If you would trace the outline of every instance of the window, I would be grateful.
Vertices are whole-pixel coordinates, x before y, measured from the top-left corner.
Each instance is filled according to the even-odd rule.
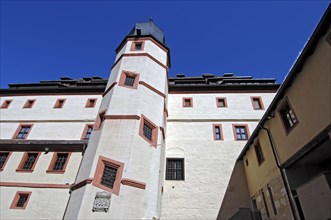
[[[227,107],[227,102],[225,97],[218,97],[217,96],[216,101],[217,108]]]
[[[248,126],[246,124],[244,125],[233,125],[233,128],[235,140],[248,140],[249,136],[248,130]]]
[[[220,124],[214,124],[213,126],[214,140],[223,140],[222,127],[222,125]]]
[[[18,192],[17,192],[10,207],[10,209],[25,209],[27,205],[30,198],[32,192],[24,192],[20,191]]]
[[[282,105],[280,109],[279,108],[279,113],[281,117],[283,124],[287,132],[289,132],[298,122],[297,118],[295,114],[288,101],[287,99]]]
[[[54,107],[55,108],[62,108],[65,102],[65,99],[58,99],[55,104]]]
[[[142,114],[141,119],[140,126],[139,135],[153,146],[156,147],[157,143],[158,131],[158,127],[143,115]]]
[[[4,168],[6,164],[11,153],[7,152],[0,152],[0,170],[1,172]]]
[[[265,160],[264,157],[261,146],[259,141],[257,141],[254,145],[255,152],[257,157],[257,160],[259,165]]]
[[[260,97],[251,97],[251,99],[252,105],[254,110],[263,110],[264,108],[263,101],[262,103],[262,98]]]
[[[92,99],[89,98],[87,101],[86,106],[85,104],[85,108],[94,108],[96,103],[97,99],[93,98],[94,99],[90,98]]]
[[[23,108],[32,108],[33,104],[34,106],[35,100],[27,100],[24,105]]]
[[[4,100],[1,106],[0,107],[1,109],[5,109],[8,108],[12,101],[13,100]]]
[[[54,152],[53,157],[47,171],[45,172],[50,173],[64,173],[71,154],[72,153],[62,153]]]
[[[124,165],[123,163],[100,156],[99,157],[99,158],[95,174],[93,180],[92,185],[107,191],[115,194],[118,195],[119,193],[121,181]]]
[[[101,127],[105,119],[105,115],[106,111],[105,109],[104,111],[100,112],[97,118],[95,126],[95,130],[101,129]]]
[[[120,78],[119,85],[120,86],[121,86],[133,89],[137,89],[139,81],[139,78],[140,74],[132,72],[126,71],[122,71]]]
[[[182,158],[167,158],[166,169],[166,180],[184,180],[184,159]]]
[[[38,159],[40,155],[40,153],[29,153],[25,152],[23,156],[21,161],[16,171],[19,172],[31,172],[33,171]]]
[[[144,50],[144,41],[133,41],[131,46],[130,51],[140,51]]]
[[[13,136],[13,139],[26,139],[31,130],[32,126],[33,125],[19,125],[18,129],[16,131]]]
[[[191,98],[183,98],[183,107],[193,107],[193,99]]]
[[[84,129],[82,136],[81,140],[82,139],[83,140],[89,140],[92,132],[93,130],[93,124],[87,124]]]

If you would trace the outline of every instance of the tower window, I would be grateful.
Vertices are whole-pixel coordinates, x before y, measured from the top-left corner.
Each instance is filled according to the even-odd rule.
[[[235,136],[235,140],[248,140],[249,136],[248,131],[248,126],[246,125],[233,125],[234,135]]]
[[[1,106],[0,107],[1,109],[5,109],[9,107],[12,101],[13,100],[4,100]]]
[[[127,71],[123,71],[120,77],[119,86],[121,86],[133,89],[137,89],[139,80],[139,74],[137,73]]]
[[[87,101],[86,106],[85,104],[85,108],[94,108],[97,100],[96,98],[89,98]]]
[[[193,99],[191,98],[183,98],[183,107],[193,107]]]
[[[19,172],[32,172],[35,166],[40,155],[40,153],[29,153],[25,152],[23,156],[21,161],[16,171]]]
[[[264,157],[261,146],[259,141],[257,141],[254,146],[255,151],[257,158],[258,164],[260,165],[265,160]]]
[[[144,50],[144,41],[133,41],[131,46],[130,51],[140,51]]]
[[[184,159],[182,158],[167,158],[166,169],[166,180],[184,180]]]
[[[113,188],[115,180],[116,180],[117,168],[107,165],[105,165],[103,172],[102,178],[101,180],[101,184],[106,186],[110,188]]]
[[[31,130],[32,125],[19,125],[19,126],[15,133],[13,137],[13,139],[26,139]]]
[[[222,125],[220,124],[214,124],[213,127],[214,136],[214,140],[223,140],[222,129]]]
[[[10,209],[25,209],[28,203],[28,201],[30,197],[32,192],[24,192],[21,191],[17,192],[10,207]]]
[[[152,139],[152,130],[153,130],[148,124],[144,123],[143,132],[144,136],[149,140],[151,141]]]
[[[158,127],[143,115],[142,114],[141,119],[139,133],[140,136],[145,140],[151,144],[152,146],[156,147],[157,143],[158,131]]]
[[[3,170],[6,163],[10,155],[10,153],[8,152],[0,152],[0,171],[1,171]]]
[[[91,124],[89,124],[85,126],[82,137],[82,140],[89,140],[93,130],[93,125]]]
[[[285,101],[282,105],[280,109],[279,108],[279,113],[281,117],[283,124],[284,125],[287,132],[289,132],[298,122],[297,118],[293,110],[288,101]]]
[[[95,130],[101,129],[103,123],[105,119],[105,116],[106,110],[103,111],[98,114],[98,115],[95,126]]]
[[[252,105],[254,110],[263,110],[264,108],[263,101],[262,103],[262,98],[260,97],[251,97],[251,99]]]
[[[57,101],[55,103],[54,108],[62,108],[65,102],[65,99],[57,99]]]
[[[35,100],[27,100],[24,105],[23,108],[32,108],[33,104],[34,106]]]
[[[217,108],[227,107],[227,102],[225,97],[218,97],[217,96],[216,101]]]

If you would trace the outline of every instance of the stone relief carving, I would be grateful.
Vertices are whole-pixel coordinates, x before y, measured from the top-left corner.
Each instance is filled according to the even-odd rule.
[[[105,191],[101,192],[97,192],[95,198],[93,205],[93,207],[92,211],[95,212],[108,212],[110,204],[111,195],[112,194]]]

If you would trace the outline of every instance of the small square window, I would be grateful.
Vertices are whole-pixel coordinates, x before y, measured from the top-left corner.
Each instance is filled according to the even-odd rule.
[[[119,86],[121,86],[133,89],[137,89],[139,81],[139,74],[137,73],[127,71],[123,71],[121,74],[119,84]]]
[[[13,137],[13,139],[26,139],[31,130],[32,125],[19,125],[19,126],[15,133]]]
[[[10,207],[10,209],[25,209],[27,205],[30,198],[32,192],[24,192],[18,191],[20,192],[17,192]]]
[[[24,154],[20,163],[16,171],[19,172],[31,172],[33,171],[38,159],[40,155],[40,153],[24,153]]]
[[[6,164],[11,153],[9,152],[0,152],[0,170],[1,172],[4,168]]]
[[[166,180],[184,180],[184,159],[182,158],[167,158],[166,169]]]
[[[24,105],[23,108],[32,108],[33,104],[34,106],[35,100],[27,100]]]
[[[1,109],[5,109],[9,107],[12,101],[13,100],[4,100],[1,106],[0,107]]]
[[[71,154],[72,153],[62,153],[54,152],[53,157],[47,171],[45,172],[50,173],[64,173]]]
[[[142,114],[141,119],[139,133],[140,136],[145,140],[151,144],[152,146],[156,147],[157,143],[158,131],[158,127],[143,115]]]
[[[152,139],[152,132],[153,128],[146,123],[144,123],[143,132],[144,136],[149,140],[151,141]]]
[[[82,137],[82,140],[89,140],[93,130],[93,124],[87,124],[84,129]]]
[[[252,105],[254,110],[263,110],[264,108],[263,101],[262,103],[262,98],[260,97],[251,97],[251,99]]]
[[[94,108],[96,103],[97,99],[93,98],[89,98],[87,101],[86,106],[85,104],[85,108]]]
[[[193,107],[193,99],[191,98],[183,98],[183,107]]]
[[[56,104],[55,102],[54,108],[63,108],[64,102],[65,104],[65,99],[57,99]]]
[[[248,130],[248,126],[246,125],[233,125],[234,134],[235,138],[235,140],[248,140],[249,136]]]
[[[259,165],[265,160],[264,157],[261,146],[259,141],[257,141],[254,145],[255,152],[257,157],[257,160]]]
[[[214,136],[214,140],[223,140],[222,127],[222,125],[220,124],[214,124],[213,127]]]
[[[114,184],[116,179],[117,169],[116,167],[113,167],[109,165],[105,165],[102,176],[101,180],[101,184],[107,187],[112,188],[113,188]]]
[[[218,97],[217,96],[216,101],[217,108],[227,107],[227,102],[225,97]]]
[[[105,116],[106,110],[103,111],[98,114],[98,115],[95,125],[95,130],[101,129],[102,125],[105,120]]]
[[[282,120],[282,122],[285,128],[287,133],[298,123],[298,120],[292,108],[287,100],[282,104],[282,105],[279,110],[278,110]]]
[[[131,46],[130,51],[140,51],[144,50],[144,41],[133,41]]]

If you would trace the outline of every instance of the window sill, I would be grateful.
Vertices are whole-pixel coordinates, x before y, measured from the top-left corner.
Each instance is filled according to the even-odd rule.
[[[46,170],[46,173],[57,174],[64,174],[65,171],[63,170]]]
[[[31,173],[34,171],[32,170],[28,170],[20,169],[16,169],[16,172],[27,173]]]

